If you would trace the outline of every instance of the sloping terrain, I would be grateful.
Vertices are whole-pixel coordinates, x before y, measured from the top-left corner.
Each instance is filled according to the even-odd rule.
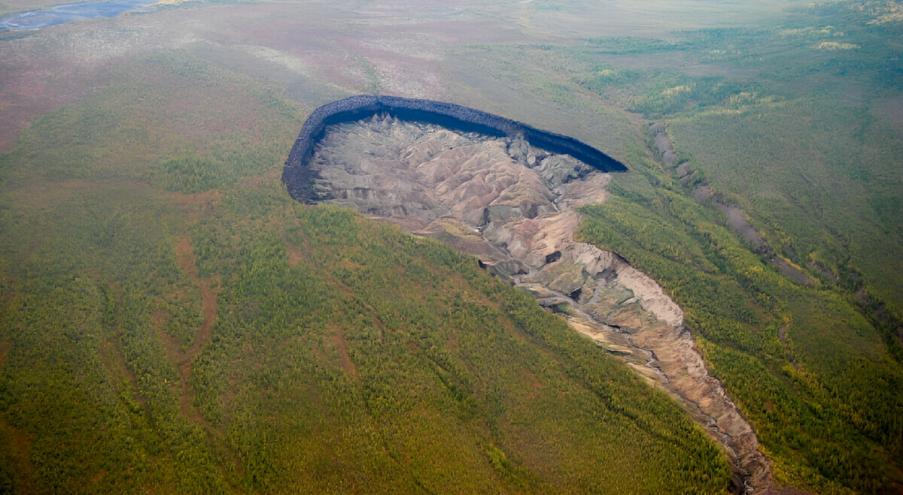
[[[278,175],[302,113],[234,74],[186,58],[134,62],[123,69],[127,82],[42,119],[0,163],[0,305],[0,490],[21,493],[467,493],[720,493],[729,487],[730,470],[725,455],[668,396],[647,386],[621,364],[536,305],[533,299],[480,269],[474,258],[339,208],[301,205],[288,196]],[[206,104],[207,99],[232,101],[226,134],[189,123],[217,119],[223,110]],[[192,108],[184,129],[168,121],[171,107]],[[178,152],[189,133],[214,151]],[[145,98],[133,99],[133,84],[143,89]]]
[[[443,2],[432,0],[357,2],[315,0],[302,2],[189,2],[143,14],[66,24],[38,31],[0,34],[0,394],[0,479],[22,491],[121,492],[152,486],[160,492],[216,491],[220,485],[253,493],[305,472],[322,473],[349,454],[347,449],[316,450],[304,463],[286,463],[302,446],[267,450],[311,424],[306,418],[280,430],[299,403],[314,403],[283,372],[301,361],[283,341],[265,348],[257,335],[292,326],[293,317],[261,325],[257,313],[291,306],[266,301],[293,301],[297,271],[279,279],[270,265],[306,267],[304,252],[287,242],[305,224],[336,242],[312,246],[347,256],[328,216],[292,203],[279,184],[279,171],[298,128],[315,107],[353,94],[385,94],[456,102],[578,139],[630,165],[631,173],[611,175],[604,203],[580,207],[581,225],[574,239],[614,253],[655,280],[681,309],[697,351],[755,431],[777,483],[814,493],[897,493],[903,485],[903,367],[900,203],[903,168],[898,166],[903,129],[899,65],[903,24],[899,0],[722,2],[508,0]],[[632,465],[618,474],[639,490],[663,488],[655,473],[675,467],[666,428],[651,435],[663,442],[617,454]],[[221,329],[239,326],[251,343],[227,369],[216,362]],[[328,365],[366,376],[346,333],[323,344],[337,350]],[[726,464],[704,453],[686,462],[712,460],[713,478],[700,477],[701,488],[672,485],[675,491],[715,491],[726,484]],[[304,279],[323,280],[334,259],[320,252]],[[17,12],[53,2],[8,0],[0,10]],[[664,161],[653,128],[670,137],[674,162]],[[240,414],[209,403],[253,400]],[[431,285],[416,283],[392,297],[430,291]],[[420,316],[405,308],[403,320],[412,327]],[[630,435],[604,445],[616,450]],[[556,418],[556,409],[535,412]]]
[[[683,313],[652,279],[631,267],[620,256],[574,239],[580,224],[578,207],[604,202],[609,176],[570,156],[545,152],[531,146],[521,138],[500,138],[452,131],[436,125],[407,122],[383,114],[359,122],[330,126],[307,164],[313,195],[307,199],[349,205],[372,216],[388,219],[420,234],[437,238],[480,258],[482,265],[509,282],[534,294],[541,304],[565,315],[572,327],[627,363],[643,377],[670,393],[725,447],[734,464],[739,485],[752,492],[765,492],[770,485],[769,469],[752,430],[715,379],[710,377],[687,329],[683,325]]]

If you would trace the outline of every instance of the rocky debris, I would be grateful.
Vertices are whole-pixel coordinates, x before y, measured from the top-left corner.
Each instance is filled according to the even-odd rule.
[[[770,467],[759,450],[755,434],[725,393],[720,383],[710,376],[687,328],[683,324],[683,313],[657,283],[616,254],[574,239],[580,222],[577,206],[604,201],[609,177],[570,156],[539,150],[520,137],[489,137],[477,133],[455,131],[432,124],[401,121],[389,115],[375,115],[362,121],[329,126],[309,162],[310,176],[316,176],[317,190],[324,190],[320,197],[399,224],[417,234],[437,238],[456,248],[477,256],[481,267],[532,293],[541,306],[563,314],[570,326],[631,367],[648,382],[672,395],[725,449],[734,465],[739,491],[759,494],[770,487]]]
[[[301,202],[315,202],[321,199],[310,188],[311,180],[309,162],[317,145],[324,135],[327,127],[335,124],[353,122],[374,116],[387,115],[408,121],[436,124],[446,129],[497,137],[508,137],[507,145],[522,163],[532,167],[537,161],[541,150],[554,153],[567,155],[601,171],[626,171],[625,165],[597,149],[571,137],[537,129],[526,124],[468,107],[439,101],[388,96],[358,95],[335,101],[319,107],[305,121],[286,162],[283,174],[283,181],[292,197]]]

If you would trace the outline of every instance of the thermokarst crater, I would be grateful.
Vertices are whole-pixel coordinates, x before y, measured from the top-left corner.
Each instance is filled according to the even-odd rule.
[[[665,391],[676,400],[724,447],[734,468],[736,491],[743,493],[766,493],[772,488],[769,464],[759,451],[756,435],[726,394],[719,381],[710,375],[683,320],[683,313],[657,283],[616,254],[578,241],[579,207],[605,201],[610,172],[627,170],[622,163],[579,141],[476,110],[445,103],[390,97],[359,96],[333,102],[316,110],[306,122],[286,164],[283,179],[293,199],[310,203],[328,202],[352,207],[367,215],[395,222],[414,234],[436,238],[479,259],[480,264],[498,276],[532,293],[541,305],[566,317],[571,327],[623,361],[649,383]]]

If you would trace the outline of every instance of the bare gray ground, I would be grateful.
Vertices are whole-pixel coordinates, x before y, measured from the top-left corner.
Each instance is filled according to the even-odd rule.
[[[520,141],[459,133],[431,125],[401,122],[388,117],[375,117],[370,120],[330,127],[309,164],[320,176],[315,186],[321,200],[347,205],[375,217],[389,219],[416,234],[434,237],[475,256],[494,273],[533,293],[541,305],[562,313],[572,327],[624,362],[648,382],[673,396],[726,450],[747,493],[767,492],[771,486],[770,467],[759,450],[756,436],[716,379],[710,376],[687,328],[683,324],[683,313],[656,282],[615,254],[576,240],[580,206],[605,201],[609,177],[568,156],[549,154]]]

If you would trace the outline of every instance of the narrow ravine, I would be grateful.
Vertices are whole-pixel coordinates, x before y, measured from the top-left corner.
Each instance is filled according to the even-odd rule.
[[[489,136],[423,123],[401,121],[388,115],[374,115],[355,122],[337,123],[326,128],[306,164],[305,201],[336,203],[351,206],[367,215],[395,222],[415,234],[432,237],[479,258],[481,266],[533,294],[541,305],[564,315],[570,326],[625,363],[652,385],[670,394],[723,446],[733,466],[736,493],[766,493],[772,485],[769,464],[759,450],[756,435],[729,398],[718,380],[709,374],[688,329],[684,325],[682,312],[657,283],[615,254],[575,239],[580,222],[579,207],[604,201],[610,176],[570,156],[536,148],[517,136]]]
[[[665,124],[658,122],[649,122],[648,127],[650,149],[658,159],[689,191],[697,201],[715,208],[723,214],[726,225],[754,251],[783,275],[798,284],[811,286],[815,283],[805,272],[783,257],[768,243],[763,235],[751,224],[747,215],[740,207],[730,202],[711,186],[691,162],[678,156]]]

